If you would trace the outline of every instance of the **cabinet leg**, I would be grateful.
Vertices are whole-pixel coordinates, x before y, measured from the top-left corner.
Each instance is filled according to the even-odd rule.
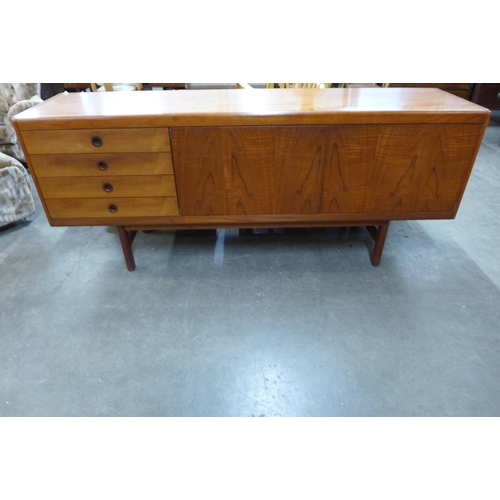
[[[118,226],[118,231],[123,252],[127,268],[129,271],[133,271],[135,268],[135,262],[132,249],[132,243],[136,235],[137,231],[130,231],[126,230],[123,226]]]
[[[374,248],[370,257],[371,262],[373,266],[379,266],[382,255],[390,221],[385,221],[378,226],[378,230],[375,226],[367,226],[367,229],[372,237],[375,243]]]

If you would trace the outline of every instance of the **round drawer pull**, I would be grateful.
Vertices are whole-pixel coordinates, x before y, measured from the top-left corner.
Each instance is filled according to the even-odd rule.
[[[500,93],[498,93],[497,98],[498,99],[500,100]]]
[[[99,161],[97,165],[100,170],[104,171],[108,169],[108,164],[106,162],[102,161]]]
[[[108,183],[104,183],[102,187],[105,192],[109,193],[113,191],[113,187],[112,184]]]
[[[114,204],[110,204],[108,207],[108,210],[112,213],[116,213],[118,211],[118,207]]]
[[[91,139],[91,142],[93,146],[97,147],[101,147],[103,143],[103,142],[101,138],[97,136],[93,136]]]

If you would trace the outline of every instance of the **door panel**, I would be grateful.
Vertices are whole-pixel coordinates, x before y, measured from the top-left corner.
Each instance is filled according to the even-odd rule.
[[[453,211],[463,192],[471,169],[481,125],[471,124],[412,124],[406,125],[361,125],[252,127],[172,128],[172,150],[180,206],[183,215],[234,215],[348,213],[376,214],[405,213],[410,218],[422,218],[426,212]]]

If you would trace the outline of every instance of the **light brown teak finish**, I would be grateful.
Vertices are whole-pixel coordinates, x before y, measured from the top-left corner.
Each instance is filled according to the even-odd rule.
[[[104,198],[100,198],[50,199],[46,200],[51,216],[56,219],[76,218],[74,219],[86,218],[97,219],[110,218],[109,205],[111,204],[117,207],[116,220],[120,220],[126,218],[132,221],[136,218],[145,217],[163,217],[174,216],[178,215],[177,201],[175,197],[121,198],[113,197],[108,199]],[[67,223],[62,225],[72,225]]]
[[[23,132],[23,139],[29,154],[66,154],[70,153],[81,154],[98,152],[102,154],[109,153],[158,152],[170,151],[170,144],[167,130],[150,128],[144,129],[139,128],[123,129],[96,129],[83,130],[67,130],[29,131]],[[103,141],[101,146],[94,146],[91,141],[95,136]]]
[[[81,93],[61,94],[14,117],[14,124],[51,225],[120,225],[120,237],[129,269],[134,267],[130,246],[137,228],[277,227],[333,225],[368,225],[375,240],[374,266],[380,259],[389,220],[449,218],[455,217],[490,115],[490,111],[438,89],[416,88],[352,88],[344,89],[276,89]]]
[[[143,153],[118,153],[114,154],[106,153],[63,155],[65,154],[37,155],[31,155],[31,162],[38,178],[45,177],[97,176],[124,175],[136,176],[141,175],[164,175],[173,174],[173,167],[171,153]],[[106,164],[99,168],[102,161]]]
[[[419,88],[351,88],[347,89],[258,89],[248,92],[235,89],[219,90],[170,91],[79,93],[60,94],[38,106],[30,108],[14,119],[19,130],[58,130],[100,128],[126,128],[204,126],[281,125],[330,124],[437,123],[485,123],[487,110],[439,89]]]
[[[102,197],[106,198],[117,197],[147,197],[164,196],[175,197],[176,193],[175,180],[173,175],[160,175],[156,176],[144,175],[142,176],[110,176],[104,177],[100,176],[90,177],[43,177],[38,179],[39,184],[44,195],[45,199],[56,198],[89,198]]]
[[[481,132],[481,125],[373,125],[262,127],[172,128],[172,143],[180,206],[183,216],[290,214],[337,214],[356,213],[375,218],[392,213],[392,218],[427,218],[429,212],[441,212],[451,218],[464,186]]]

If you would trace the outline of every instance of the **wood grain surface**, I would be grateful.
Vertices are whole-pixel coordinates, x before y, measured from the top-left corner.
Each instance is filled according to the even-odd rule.
[[[39,183],[46,199],[53,198],[89,198],[102,197],[106,198],[115,197],[137,197],[176,196],[175,180],[173,175],[162,175],[152,176],[142,175],[144,176],[70,177],[47,177],[39,178]]]
[[[94,154],[76,154],[30,155],[32,167],[38,177],[86,176],[133,175],[148,175],[173,174],[172,158],[170,153],[96,153]],[[101,162],[106,162],[105,171],[98,167]]]
[[[170,152],[170,143],[167,129],[155,128],[104,129],[61,130],[39,131],[27,131],[23,133],[23,138],[28,154],[72,154],[101,153],[148,152]],[[101,138],[102,146],[95,147],[91,142],[94,137]]]
[[[431,88],[334,88],[328,89],[181,90],[176,91],[68,93],[58,95],[15,116],[13,121],[18,130],[58,130],[98,128],[152,128],[157,127],[328,124],[441,123],[484,123],[488,112],[484,108],[439,89]]]
[[[85,217],[95,219],[93,224],[102,224],[104,219],[104,224],[120,224],[119,220],[136,220],[133,218],[146,217],[155,217],[178,216],[177,198],[173,197],[118,198],[86,198],[64,199],[47,199],[46,202],[50,216],[55,219],[60,218],[66,219],[66,225],[71,225],[71,218],[76,219]],[[115,205],[117,209],[115,213],[111,213],[109,209],[110,205]]]
[[[400,125],[344,126],[177,128],[172,129],[173,159],[181,214],[192,216],[221,215],[305,214],[332,213],[406,213],[410,218],[421,212],[447,212],[451,215],[465,188],[481,132],[481,125]]]

